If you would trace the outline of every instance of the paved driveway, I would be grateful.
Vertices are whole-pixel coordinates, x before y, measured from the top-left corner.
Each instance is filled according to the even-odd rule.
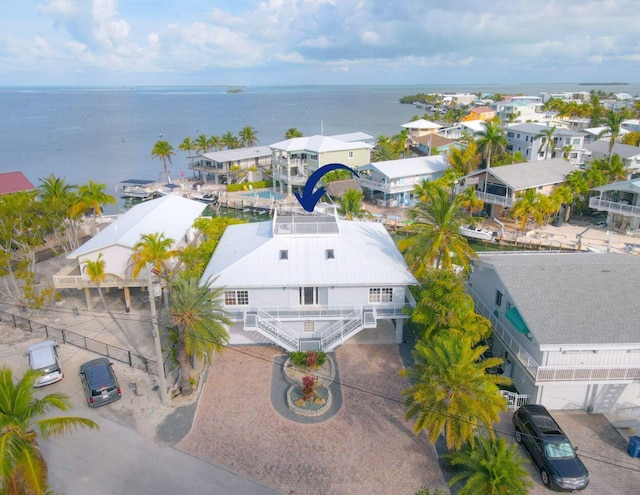
[[[342,406],[336,415],[324,422],[315,424],[301,424],[284,419],[272,406],[270,398],[273,357],[282,352],[272,347],[236,347],[216,355],[200,400],[193,427],[189,435],[176,447],[211,462],[220,464],[241,475],[280,490],[288,495],[341,494],[412,495],[422,486],[447,489],[433,447],[423,434],[414,435],[411,423],[404,420],[405,409],[400,392],[406,385],[406,380],[398,375],[401,359],[396,345],[354,345],[339,347],[336,357],[342,388]]]
[[[628,439],[623,438],[621,434],[610,424],[606,417],[600,414],[590,415],[584,412],[572,411],[551,411],[554,417],[571,440],[574,445],[578,446],[578,453],[589,471],[590,475],[590,483],[587,489],[579,493],[586,495],[638,495],[640,491],[640,459],[630,457],[627,453]],[[531,462],[528,467],[536,486],[530,491],[530,495],[548,495],[552,493],[542,485],[538,471]],[[503,419],[498,427],[509,441],[514,442],[513,431],[510,413],[503,413]],[[530,459],[524,447],[520,447],[520,452],[526,459]]]

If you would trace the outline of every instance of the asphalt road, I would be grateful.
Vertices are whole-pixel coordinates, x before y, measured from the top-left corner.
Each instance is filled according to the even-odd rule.
[[[65,437],[48,441],[40,440],[41,447],[49,466],[49,482],[54,492],[69,495],[119,495],[144,494],[165,495],[174,494],[189,495],[193,494],[274,495],[280,492],[258,484],[184,453],[172,447],[162,447],[146,437],[102,417],[99,421],[100,431],[81,430]]]

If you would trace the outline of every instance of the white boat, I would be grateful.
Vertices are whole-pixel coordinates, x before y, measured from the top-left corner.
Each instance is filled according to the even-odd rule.
[[[214,204],[214,205],[218,203],[218,195],[217,193],[207,192],[209,193],[199,194],[195,194],[191,195],[191,198],[195,200],[209,204]]]
[[[461,226],[459,229],[460,234],[468,238],[483,240],[488,241],[493,241],[495,238],[494,232],[490,230],[486,229],[479,228],[472,225],[465,226]]]
[[[125,199],[142,201],[155,198],[156,186],[154,181],[150,180],[128,179],[120,182],[119,188],[120,190],[120,196]]]

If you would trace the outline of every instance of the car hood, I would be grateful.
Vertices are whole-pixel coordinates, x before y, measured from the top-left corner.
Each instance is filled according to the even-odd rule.
[[[588,471],[577,455],[573,458],[569,459],[558,459],[550,460],[549,465],[553,473],[549,473],[563,478],[584,478],[588,476]]]

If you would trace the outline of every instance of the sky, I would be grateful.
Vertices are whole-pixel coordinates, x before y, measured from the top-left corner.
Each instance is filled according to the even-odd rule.
[[[21,85],[226,85],[367,84],[444,84],[614,82],[640,83],[640,28],[635,0],[205,0],[4,0],[0,1],[0,86]]]

